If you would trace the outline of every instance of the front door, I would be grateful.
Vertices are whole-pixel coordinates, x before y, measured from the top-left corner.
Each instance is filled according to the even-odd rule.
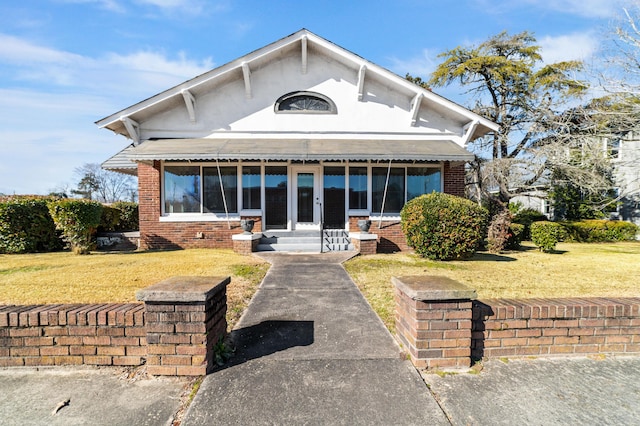
[[[320,169],[317,167],[309,167],[301,166],[292,168],[292,192],[291,196],[292,202],[292,215],[294,229],[301,230],[320,230],[320,198],[319,183]]]

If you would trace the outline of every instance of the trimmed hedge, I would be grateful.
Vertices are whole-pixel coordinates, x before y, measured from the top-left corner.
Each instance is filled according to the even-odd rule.
[[[488,218],[488,211],[484,208],[469,200],[447,194],[434,192],[410,200],[403,208],[401,212],[401,225],[409,246],[413,248],[421,256],[439,260],[447,260],[467,258],[473,255],[486,234],[486,229]]]
[[[10,254],[19,253],[48,252],[62,249],[63,245],[58,235],[54,222],[51,217],[47,205],[48,199],[43,197],[7,197],[0,200],[0,253]]]
[[[566,232],[563,226],[559,223],[544,221],[536,222],[531,224],[531,237],[534,244],[543,252],[552,252],[558,242],[563,241],[566,237]]]
[[[512,250],[517,250],[521,248],[521,244],[523,235],[525,230],[525,226],[521,224],[515,223],[511,223],[509,227],[509,236],[507,241],[506,248]]]
[[[123,201],[119,202],[113,203],[111,207],[116,208],[119,212],[119,221],[115,230],[120,231],[134,231],[139,229],[139,208],[138,203],[132,202],[126,202]]]
[[[585,220],[577,222],[563,222],[562,224],[567,233],[567,240],[574,242],[583,242],[587,243],[594,242],[610,242],[634,240],[639,230],[635,224],[629,222],[604,220]]]
[[[77,254],[88,254],[90,250],[95,249],[95,242],[94,235],[100,223],[103,206],[99,202],[84,200],[64,199],[49,203],[49,211],[57,229],[61,230],[65,241],[70,244],[72,251]]]
[[[514,216],[512,222],[515,223],[524,225],[524,230],[522,234],[521,241],[527,241],[531,240],[531,227],[532,223],[542,221],[548,221],[548,219],[545,215],[538,211],[534,209],[529,208],[525,208],[518,211]]]

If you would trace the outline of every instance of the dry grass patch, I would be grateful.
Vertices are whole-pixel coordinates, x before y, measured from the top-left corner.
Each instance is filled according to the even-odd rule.
[[[97,253],[87,256],[77,256],[68,252],[16,255],[0,255],[0,304],[104,303],[135,302],[135,292],[172,276],[184,275],[197,276],[232,276],[231,284],[227,287],[228,307],[227,319],[232,325],[237,320],[253,295],[270,265],[252,256],[241,256],[230,250],[190,249],[191,250],[114,253]]]
[[[543,253],[526,244],[522,251],[510,252],[498,256],[480,252],[471,259],[466,261],[439,262],[423,259],[413,254],[402,253],[389,255],[360,256],[347,262],[345,267],[374,309],[390,329],[394,328],[394,306],[392,276],[413,275],[433,275],[449,277],[476,289],[480,299],[495,298],[552,298],[575,297],[640,297],[640,242],[624,242],[622,243],[582,244],[559,243],[555,253]]]

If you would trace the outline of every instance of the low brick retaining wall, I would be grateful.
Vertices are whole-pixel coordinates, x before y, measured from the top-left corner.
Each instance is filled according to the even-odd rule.
[[[147,354],[146,341],[146,333],[143,304],[129,304],[70,305],[0,306],[0,366],[73,365],[140,365]]]
[[[17,366],[76,365],[133,366],[147,364],[147,373],[155,375],[181,375],[190,376],[207,374],[214,368],[214,345],[226,332],[226,288],[230,278],[214,277],[174,277],[140,291],[137,297],[145,303],[80,305],[76,304],[17,306],[0,306],[0,367]]]
[[[472,357],[476,359],[496,357],[607,354],[640,354],[640,298],[574,298],[572,299],[532,299],[512,300],[498,299],[478,301],[473,301],[472,347]]]
[[[473,360],[501,357],[614,355],[618,354],[640,355],[640,298],[578,298],[556,299],[507,299],[475,300],[475,291],[454,281],[437,277],[420,276],[392,278],[396,289],[396,329],[398,337],[409,354],[413,363],[419,368],[457,368],[470,366]]]

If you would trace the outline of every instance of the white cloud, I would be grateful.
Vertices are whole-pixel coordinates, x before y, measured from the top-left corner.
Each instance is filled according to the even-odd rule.
[[[431,49],[423,49],[421,53],[412,57],[403,59],[395,57],[388,58],[390,63],[389,68],[394,72],[402,76],[408,73],[415,77],[420,77],[424,79],[428,79],[430,74],[434,71],[437,65],[435,59],[437,55],[433,53]]]
[[[205,72],[214,66],[210,57],[199,60],[191,59],[182,51],[171,57],[163,52],[142,51],[125,54],[111,52],[95,58],[56,49],[13,36],[0,33],[0,137],[0,193],[43,193],[61,183],[71,181],[73,169],[87,162],[102,162],[127,144],[126,139],[97,128],[93,122],[104,116]]]
[[[541,48],[541,54],[545,63],[554,63],[562,61],[577,60],[586,61],[591,58],[599,47],[599,38],[591,32],[586,33],[576,33],[557,36],[546,36],[537,40]]]
[[[79,4],[97,4],[100,8],[114,12],[120,13],[124,13],[126,10],[124,6],[119,1],[115,0],[57,0],[62,3]]]
[[[630,1],[622,0],[557,0],[553,1],[543,0],[526,0],[529,2],[541,8],[545,8],[568,14],[594,18],[608,18],[613,17],[619,14],[621,10]]]
[[[565,14],[591,18],[609,18],[617,16],[621,13],[623,7],[633,4],[634,0],[555,0],[551,1],[547,0],[521,0],[517,1],[509,0],[475,0],[478,7],[487,13],[494,14],[500,14],[509,13],[528,5],[534,7],[539,10],[557,12]]]

